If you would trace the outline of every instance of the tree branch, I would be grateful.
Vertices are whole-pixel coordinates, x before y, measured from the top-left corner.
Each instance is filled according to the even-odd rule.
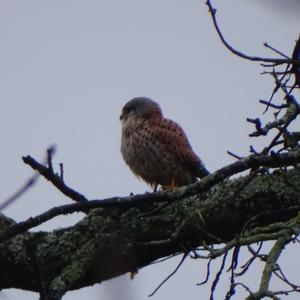
[[[271,63],[276,65],[283,64],[293,63],[299,66],[299,64],[300,64],[298,59],[289,59],[291,58],[286,59],[266,58],[264,58],[256,56],[250,56],[243,53],[233,48],[225,39],[218,24],[216,17],[216,13],[217,11],[213,6],[210,0],[207,0],[206,3],[209,9],[209,11],[211,15],[215,29],[217,32],[223,44],[229,51],[238,56],[242,58],[247,60],[260,62]]]
[[[207,191],[213,186],[228,177],[251,168],[258,168],[262,166],[274,168],[284,166],[295,165],[300,162],[300,151],[290,151],[292,152],[269,155],[252,155],[241,159],[229,165],[218,170],[205,178],[200,182],[187,186],[178,188],[168,191],[163,191],[152,194],[149,193],[126,197],[116,197],[99,200],[94,200],[55,207],[35,217],[32,217],[27,220],[14,225],[4,231],[0,231],[0,243],[15,235],[37,226],[57,216],[81,211],[85,211],[96,208],[121,207],[127,208],[131,206],[153,203],[166,202],[172,202],[200,193]],[[64,182],[57,175],[50,173],[49,169],[36,162],[32,157],[28,156],[25,159],[25,163],[29,165],[54,184],[62,192],[72,198],[81,199],[81,194],[66,186]]]
[[[59,190],[65,195],[73,200],[77,202],[86,202],[87,200],[85,196],[67,186],[63,180],[63,176],[59,176],[59,175],[54,173],[52,165],[52,161],[51,156],[48,155],[48,167],[46,167],[39,163],[30,156],[29,155],[25,157],[23,157],[23,159],[24,163],[30,165],[32,169],[36,170],[41,175],[48,180]]]
[[[57,300],[67,291],[90,285],[125,273],[134,271],[160,258],[182,252],[186,253],[202,245],[217,245],[222,241],[228,242],[230,246],[254,243],[261,240],[277,239],[281,233],[277,226],[258,230],[262,226],[283,221],[282,230],[286,229],[284,223],[297,215],[298,210],[282,210],[291,207],[300,207],[300,170],[292,169],[287,172],[276,171],[272,174],[257,175],[236,197],[232,197],[232,191],[236,190],[248,180],[248,176],[232,180],[227,180],[214,186],[211,190],[186,196],[182,196],[180,201],[174,201],[155,214],[144,217],[140,216],[154,209],[156,204],[151,203],[151,198],[155,199],[158,193],[150,194],[148,200],[138,204],[137,200],[129,206],[118,206],[112,207],[112,203],[104,209],[94,209],[81,221],[73,227],[57,230],[51,233],[41,232],[30,233],[24,232],[4,241],[0,245],[0,278],[6,278],[0,281],[0,288],[13,287],[36,291],[42,286],[46,294]],[[269,210],[273,212],[259,219],[244,231],[244,225],[255,216],[262,212]],[[35,268],[27,258],[29,251],[35,259]],[[10,226],[12,221],[5,221],[1,227],[3,231]],[[36,269],[40,272],[37,280]],[[225,198],[229,200],[224,202]]]

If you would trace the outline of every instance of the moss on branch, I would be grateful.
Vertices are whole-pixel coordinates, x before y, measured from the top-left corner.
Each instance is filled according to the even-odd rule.
[[[259,228],[273,224],[268,231],[260,232],[262,239],[272,238],[272,226],[279,222],[283,224],[296,216],[300,206],[300,172],[297,168],[286,171],[276,171],[271,174],[258,174],[250,180],[248,176],[227,180],[215,186],[206,192],[189,196],[179,201],[165,205],[161,209],[157,210],[161,203],[153,204],[145,204],[128,208],[107,208],[95,209],[74,226],[50,232],[25,233],[17,235],[1,244],[0,261],[0,288],[9,288],[13,287],[36,291],[43,289],[56,300],[67,291],[94,284],[143,267],[156,259],[176,253],[188,251],[204,244],[208,245],[234,241],[233,245],[239,242],[238,235],[247,245],[247,237],[250,244],[252,235],[259,234]],[[13,275],[5,281],[8,273]],[[36,262],[33,268],[32,259]]]

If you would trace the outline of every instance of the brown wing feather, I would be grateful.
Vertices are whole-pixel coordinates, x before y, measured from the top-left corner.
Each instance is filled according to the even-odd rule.
[[[163,144],[164,144],[168,152],[172,153],[176,162],[180,164],[195,177],[201,177],[208,175],[208,172],[199,157],[194,153],[186,135],[180,125],[173,121],[165,118],[163,118],[158,121],[153,120],[151,126],[156,133],[156,138]]]

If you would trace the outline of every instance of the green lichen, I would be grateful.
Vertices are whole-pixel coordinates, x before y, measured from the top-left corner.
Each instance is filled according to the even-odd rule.
[[[78,249],[72,256],[71,262],[63,268],[58,276],[53,279],[50,285],[49,289],[51,294],[60,296],[73,287],[79,280],[83,278],[87,271],[91,263],[94,256],[95,250],[95,246],[93,241],[91,240]],[[70,256],[70,252],[66,252],[69,254]]]
[[[66,290],[66,286],[64,282],[61,277],[57,277],[52,281],[50,289],[51,293],[51,294],[56,295],[62,295],[64,294]]]
[[[9,243],[8,248],[10,254],[10,258],[13,260],[15,264],[23,263],[27,261],[28,256],[26,252],[26,245],[28,241],[28,235],[22,234],[24,235],[18,235],[11,239]]]

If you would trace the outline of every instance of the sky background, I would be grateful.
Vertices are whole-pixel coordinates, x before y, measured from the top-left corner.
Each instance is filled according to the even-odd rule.
[[[4,200],[10,195],[32,174],[32,170],[22,162],[21,157],[28,154],[42,161],[49,145],[56,144],[57,150],[54,161],[56,167],[63,161],[66,183],[90,199],[107,197],[149,191],[147,186],[133,176],[121,158],[119,114],[124,104],[134,96],[148,96],[159,102],[166,116],[177,121],[184,128],[195,151],[205,163],[209,170],[213,171],[233,161],[226,153],[228,149],[240,155],[247,155],[251,144],[259,150],[266,141],[262,139],[251,139],[247,136],[254,128],[246,122],[246,117],[261,117],[267,120],[273,113],[262,116],[264,107],[258,104],[258,99],[268,99],[272,91],[273,81],[270,77],[260,75],[263,69],[257,64],[241,60],[227,51],[218,38],[204,2],[199,0],[154,0],[102,1],[54,0],[50,1],[30,0],[0,0],[0,135],[1,139],[0,172],[0,200]],[[300,30],[300,0],[255,0],[249,1],[219,0],[212,3],[217,7],[220,26],[226,38],[232,45],[250,55],[273,56],[272,52],[263,46],[264,41],[290,55]],[[68,293],[63,299],[91,299],[116,300],[122,298],[143,300],[175,268],[178,258],[158,265],[154,265],[141,270],[132,282],[126,275],[90,288]],[[153,300],[174,299],[207,299],[208,288],[195,286],[205,278],[205,261],[187,261],[176,275],[154,296]],[[8,216],[20,221],[43,212],[52,207],[71,202],[41,178],[38,183],[20,199],[4,211]],[[49,230],[74,224],[83,216],[78,214],[67,217],[60,217],[39,227],[34,230]],[[13,290],[5,290],[0,295],[4,299],[38,299],[37,294]],[[287,267],[300,263],[298,259],[291,261],[294,249],[282,258]],[[226,289],[226,281],[220,284],[217,295],[221,295]],[[258,276],[255,272],[247,279],[254,284]]]

